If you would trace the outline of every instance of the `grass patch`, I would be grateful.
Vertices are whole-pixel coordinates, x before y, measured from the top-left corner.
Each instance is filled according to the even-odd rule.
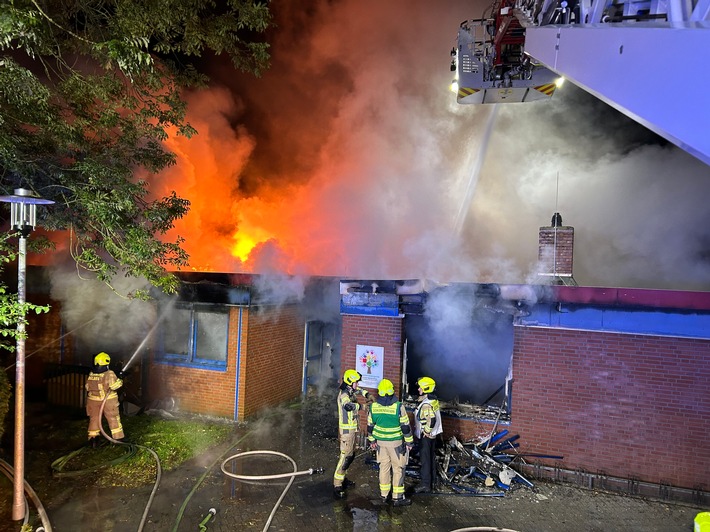
[[[170,471],[190,459],[228,440],[236,427],[231,423],[199,418],[170,420],[148,415],[139,415],[122,418],[126,441],[150,448],[157,454],[163,471]],[[145,449],[137,448],[136,454],[129,454],[129,446],[109,444],[102,436],[102,444],[96,449],[87,448],[73,456],[65,466],[64,473],[70,475],[74,472],[93,470],[104,464],[111,464],[97,478],[98,486],[138,487],[155,481],[157,469],[154,456]]]

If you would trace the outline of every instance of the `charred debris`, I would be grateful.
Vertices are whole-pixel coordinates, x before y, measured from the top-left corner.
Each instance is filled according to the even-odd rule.
[[[520,435],[511,435],[508,430],[504,429],[481,441],[471,441],[461,442],[454,436],[444,440],[443,444],[439,444],[436,455],[437,469],[437,478],[431,495],[453,495],[487,497],[503,497],[509,492],[522,488],[533,488],[534,484],[515,469],[515,464],[524,464],[526,458],[542,458],[562,460],[563,456],[518,452]],[[407,478],[420,479],[420,465],[418,452],[416,446],[410,457],[406,472]],[[378,465],[373,454],[369,454],[364,462],[376,469]]]

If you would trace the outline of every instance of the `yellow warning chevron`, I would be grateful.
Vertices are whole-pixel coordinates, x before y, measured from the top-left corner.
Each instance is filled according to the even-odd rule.
[[[539,86],[533,88],[540,92],[549,96],[551,96],[555,90],[556,88],[556,84],[554,83],[551,83],[543,85]]]
[[[463,98],[471,95],[476,93],[480,91],[480,89],[469,88],[465,87],[460,87],[458,90],[458,98]]]

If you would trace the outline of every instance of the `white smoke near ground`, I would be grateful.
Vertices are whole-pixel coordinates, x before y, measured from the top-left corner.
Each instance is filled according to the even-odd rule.
[[[62,321],[67,333],[71,332],[76,341],[75,352],[70,355],[74,363],[91,365],[96,354],[102,351],[106,352],[112,357],[112,364],[119,363],[126,364],[135,350],[149,333],[156,320],[156,312],[154,304],[144,301],[120,297],[105,284],[87,272],[78,273],[75,265],[65,264],[61,266],[55,264],[50,270],[50,295],[53,300],[60,301]],[[147,289],[146,280],[127,277],[119,273],[111,282],[117,293],[126,294],[137,289]]]

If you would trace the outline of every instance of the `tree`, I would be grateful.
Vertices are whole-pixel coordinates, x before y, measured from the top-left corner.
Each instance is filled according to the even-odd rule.
[[[150,195],[150,176],[175,163],[175,156],[163,146],[168,134],[191,136],[195,132],[185,119],[185,104],[180,95],[184,89],[206,83],[195,62],[206,53],[229,56],[236,68],[258,75],[269,63],[268,44],[259,40],[272,22],[267,2],[248,0],[148,0],[0,0],[0,193],[11,194],[15,188],[27,188],[57,204],[42,210],[38,223],[48,229],[69,231],[72,257],[80,265],[108,284],[120,268],[128,275],[146,278],[150,283],[170,293],[177,289],[178,281],[169,271],[187,265],[188,258],[178,238],[171,242],[160,239],[189,210],[189,202],[174,193],[159,199]],[[145,293],[135,293],[131,296],[147,297]]]

